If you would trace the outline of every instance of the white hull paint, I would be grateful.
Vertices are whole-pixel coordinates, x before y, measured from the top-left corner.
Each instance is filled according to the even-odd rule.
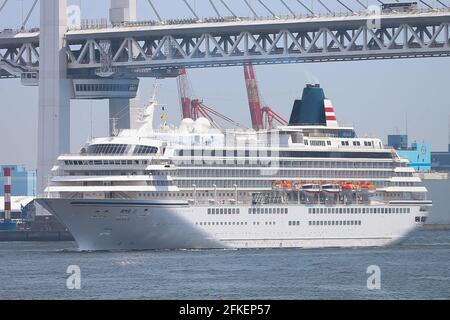
[[[249,214],[250,206],[231,206],[227,208],[239,209],[239,214],[209,214],[208,209],[212,206],[191,206],[183,202],[171,201],[103,200],[41,199],[37,201],[55,215],[66,225],[76,240],[81,251],[115,250],[135,250],[257,248],[313,248],[336,247],[374,247],[390,245],[401,241],[422,223],[416,222],[417,217],[426,217],[428,212],[420,211],[420,205],[401,206],[409,209],[411,213],[371,214],[311,214],[309,208],[326,208],[322,206],[288,205],[275,205],[271,208],[288,208],[288,214]],[[357,221],[357,225],[311,225],[312,221],[323,222]],[[366,206],[355,206],[355,208],[377,208],[377,206]],[[398,206],[381,206],[385,208],[398,208]],[[343,206],[335,206],[332,208],[346,208]]]

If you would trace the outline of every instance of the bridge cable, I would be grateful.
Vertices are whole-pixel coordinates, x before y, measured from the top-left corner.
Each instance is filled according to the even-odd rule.
[[[293,13],[293,10],[288,6],[284,0],[280,0],[281,2],[286,8],[295,18],[296,15],[294,11]]]
[[[321,0],[317,0],[330,14],[334,13],[326,6],[325,5]]]
[[[201,20],[200,19],[196,13],[188,2],[187,0],[183,0],[183,1],[186,5],[197,20]]]
[[[359,0],[355,0],[365,9],[369,8]]]
[[[258,18],[259,17],[255,10],[253,8],[250,4],[248,0],[244,0],[244,1],[254,15],[254,16]]]
[[[237,16],[230,8],[225,2],[224,0],[219,0],[222,4],[234,18],[237,18]]]
[[[436,0],[436,1],[446,8],[450,8],[448,6],[439,0]]]
[[[274,12],[261,0],[256,0],[274,17],[274,18],[278,18]]]
[[[341,0],[336,0],[349,11],[352,13],[354,13],[354,12],[351,8],[344,4]]]
[[[35,0],[31,8],[22,24],[21,30],[24,30],[27,23],[31,16],[31,15],[37,4],[38,0]]]
[[[314,15],[314,12],[305,5],[299,0],[297,0],[297,2],[313,15]]]
[[[419,0],[419,1],[429,8],[432,9],[434,8],[428,4],[424,1],[423,0]]]
[[[213,1],[214,0],[209,0],[209,2],[213,8],[219,19],[220,17],[221,19],[221,15]]]
[[[159,22],[163,22],[163,21],[157,10],[152,1],[153,0],[148,0],[148,2],[151,7],[153,11],[157,17],[159,21]]]
[[[0,6],[0,12],[1,12],[8,2],[10,0],[4,0],[3,4]]]

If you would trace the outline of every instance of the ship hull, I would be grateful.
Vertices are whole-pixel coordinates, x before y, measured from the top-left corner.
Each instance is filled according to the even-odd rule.
[[[419,205],[403,205],[402,208],[408,209],[410,213],[394,213],[397,206],[382,206],[383,209],[393,208],[391,213],[368,213],[370,208],[380,208],[380,206],[353,206],[356,213],[339,213],[339,208],[346,208],[350,206],[334,207],[298,205],[268,205],[256,212],[256,206],[235,206],[225,207],[223,214],[212,214],[214,206],[191,206],[186,203],[170,201],[80,200],[68,199],[39,199],[38,203],[42,205],[67,226],[82,251],[195,249],[284,248],[364,247],[375,247],[391,245],[400,242],[424,222],[427,214]]]

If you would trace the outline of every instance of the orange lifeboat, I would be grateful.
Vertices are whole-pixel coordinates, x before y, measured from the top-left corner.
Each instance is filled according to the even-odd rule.
[[[282,181],[282,189],[289,189],[289,190],[293,188],[293,184],[292,181]]]
[[[341,184],[341,189],[344,191],[348,191],[352,192],[357,190],[358,186],[351,182],[346,182]]]
[[[279,189],[284,189],[289,190],[293,189],[293,182],[291,181],[275,181],[273,184],[274,188]]]
[[[376,188],[377,189],[375,185],[371,183],[365,182],[364,182],[359,185],[360,190],[365,193],[372,193],[376,192]]]

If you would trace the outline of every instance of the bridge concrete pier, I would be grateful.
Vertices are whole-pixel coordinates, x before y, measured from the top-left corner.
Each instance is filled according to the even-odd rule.
[[[40,73],[39,90],[38,151],[37,180],[37,193],[42,195],[47,185],[51,170],[59,154],[70,152],[70,100],[73,96],[73,89],[71,85],[71,80],[67,78],[67,62],[65,44],[65,34],[67,30],[67,5],[66,0],[46,0],[40,2],[40,42],[39,69]]]

